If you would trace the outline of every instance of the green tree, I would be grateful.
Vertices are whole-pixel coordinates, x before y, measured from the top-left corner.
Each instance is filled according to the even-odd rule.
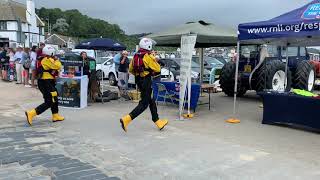
[[[68,32],[69,24],[65,21],[67,20],[63,18],[59,18],[53,26],[52,29],[55,33],[56,32],[60,34],[66,34],[64,33]]]
[[[101,37],[114,39],[119,41],[126,45],[129,50],[134,50],[135,46],[138,41],[138,38],[133,36],[132,37],[125,34],[125,32],[116,24],[111,24],[106,21],[99,19],[92,18],[82,14],[82,13],[75,9],[63,11],[58,8],[51,9],[41,8],[36,10],[39,17],[46,23],[50,20],[50,23],[57,22],[53,26],[52,30],[54,34],[55,33],[62,34],[68,36],[75,37],[80,39],[97,38]],[[48,31],[46,26],[44,31]]]

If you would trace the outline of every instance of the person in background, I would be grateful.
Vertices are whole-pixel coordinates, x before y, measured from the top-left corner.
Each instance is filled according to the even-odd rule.
[[[15,52],[14,58],[16,69],[17,83],[15,84],[20,84],[22,83],[22,79],[23,65],[23,48],[20,46],[18,46],[17,49],[16,54]]]
[[[84,65],[83,68],[83,75],[87,75],[90,80],[90,74],[91,76],[90,72],[89,59],[86,52],[84,51],[80,53],[81,59],[82,57],[83,65]]]
[[[31,76],[31,86],[33,87],[37,87],[35,86],[36,72],[36,67],[37,57],[37,53],[38,49],[37,46],[33,46],[30,53],[31,67],[30,66]]]
[[[25,86],[26,87],[30,88],[31,87],[29,81],[29,73],[31,65],[30,54],[30,50],[29,48],[25,48],[22,56],[23,62],[22,60],[23,64],[22,62],[23,66],[23,70],[24,68],[22,75],[23,73],[23,82]]]
[[[138,87],[141,92],[141,99],[138,105],[132,112],[125,116],[120,119],[121,126],[124,131],[127,132],[128,125],[132,122],[131,121],[137,117],[145,111],[149,107],[152,115],[152,119],[156,126],[161,130],[168,124],[168,120],[162,119],[159,118],[157,110],[157,106],[152,94],[152,76],[156,73],[160,73],[161,69],[159,64],[151,53],[153,45],[153,40],[146,38],[142,38],[139,44],[140,49],[135,55],[129,66],[129,72],[135,76],[136,83]]]
[[[88,58],[87,53],[83,51],[83,52],[80,53],[80,55],[84,64],[83,69],[83,75],[87,75],[89,80],[88,86],[88,90],[90,90],[93,79],[93,73],[95,73],[96,63],[94,59],[92,59]]]
[[[14,79],[14,74],[15,62],[14,58],[15,52],[13,49],[14,48],[9,48],[8,53],[8,55],[7,55],[9,58],[9,75],[10,73],[9,77],[10,75],[9,81],[13,81]]]
[[[129,89],[128,88],[128,80],[129,76],[128,72],[130,61],[128,57],[128,53],[127,51],[123,51],[120,58],[120,62],[118,70],[118,85],[121,95],[123,92],[121,91]]]
[[[37,51],[37,58],[42,57],[43,56],[42,52],[44,47],[45,47],[45,44],[44,43],[40,43],[40,45]]]
[[[1,46],[0,51],[0,68],[1,72],[0,73],[0,77],[4,80],[6,79],[5,75],[6,76],[5,70],[6,66],[6,58],[7,60],[6,55],[7,54],[5,48],[2,48]]]
[[[170,58],[171,59],[175,59],[176,58],[175,54],[171,53]]]
[[[27,120],[27,121],[31,127],[33,120],[33,118],[36,116],[41,114],[47,110],[47,109],[51,108],[52,114],[52,121],[55,122],[63,121],[64,117],[60,115],[59,116],[58,99],[58,93],[56,87],[56,79],[62,66],[62,65],[59,59],[55,58],[56,50],[51,46],[45,46],[42,51],[42,52],[45,57],[42,59],[41,64],[41,69],[43,70],[38,81],[38,85],[39,89],[43,95],[44,101],[44,103],[40,105],[36,108],[26,112],[25,113]]]

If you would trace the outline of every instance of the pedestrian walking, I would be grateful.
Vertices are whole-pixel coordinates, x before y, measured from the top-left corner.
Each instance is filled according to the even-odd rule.
[[[157,127],[161,130],[168,124],[168,120],[161,120],[158,115],[156,102],[152,96],[152,76],[156,73],[160,73],[160,66],[153,55],[151,53],[152,48],[154,43],[154,41],[148,38],[142,38],[139,44],[140,49],[135,55],[129,66],[129,72],[135,76],[137,86],[141,92],[141,99],[137,107],[129,114],[121,118],[120,121],[122,127],[125,132],[127,132],[127,129],[130,122],[137,117],[146,110],[149,106],[151,113],[153,122],[155,123]]]
[[[15,52],[14,58],[16,70],[17,84],[21,84],[23,79],[22,77],[23,67],[23,48],[20,46],[18,46],[17,49],[16,54]]]
[[[36,108],[29,111],[25,112],[29,125],[32,125],[33,119],[36,116],[41,114],[47,110],[47,109],[51,108],[52,116],[52,121],[54,122],[63,121],[64,117],[60,115],[59,116],[58,99],[58,95],[56,87],[56,81],[55,79],[57,78],[62,65],[60,60],[56,58],[55,53],[56,55],[56,50],[51,46],[45,46],[42,51],[42,54],[46,56],[41,60],[41,67],[37,68],[37,72],[40,78],[38,80],[38,87],[42,94],[44,99],[44,103],[40,105]]]
[[[38,50],[37,46],[33,46],[30,53],[31,67],[30,66],[31,76],[31,86],[34,87],[35,87],[36,71],[37,56],[37,52]]]
[[[123,51],[121,54],[119,66],[118,71],[118,85],[121,96],[122,95],[124,94],[123,90],[124,91],[128,89],[128,82],[129,76],[128,72],[130,61],[128,57],[128,53],[127,51]]]

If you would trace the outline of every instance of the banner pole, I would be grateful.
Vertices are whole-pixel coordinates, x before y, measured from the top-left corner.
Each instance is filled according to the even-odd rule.
[[[240,43],[238,40],[237,45],[237,60],[236,65],[235,80],[234,96],[234,101],[233,112],[234,118],[236,115],[236,105],[237,95],[238,91],[237,93],[238,87],[238,74],[240,54]]]
[[[185,118],[192,118],[193,114],[190,113],[190,109],[191,105],[190,106],[191,98],[191,70],[192,56],[192,52],[194,48],[196,43],[197,35],[189,34],[187,35],[183,35],[181,38],[181,58],[180,79],[180,87],[179,98],[180,96],[179,105],[179,115],[180,115],[179,119],[181,120]],[[187,114],[183,114],[185,107],[186,98],[188,98],[188,112]],[[186,91],[188,91],[187,97],[186,95]]]
[[[237,53],[235,75],[235,81],[234,94],[233,111],[233,117],[229,119],[226,120],[226,122],[231,123],[240,123],[240,120],[236,118],[236,106],[238,85],[238,71],[239,67],[240,53],[240,41],[238,41],[237,44]]]

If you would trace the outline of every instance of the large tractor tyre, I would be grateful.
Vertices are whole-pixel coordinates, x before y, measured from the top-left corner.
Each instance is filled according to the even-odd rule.
[[[233,62],[228,62],[227,65],[226,63],[222,69],[220,79],[220,84],[223,91],[227,96],[234,96],[235,75],[236,68],[236,64]],[[241,86],[240,79],[237,81],[239,82],[238,85],[237,96],[242,96],[246,93],[247,89],[246,88]]]
[[[270,61],[268,62],[264,65],[259,68],[258,75],[256,81],[257,81],[256,85],[254,89],[258,92],[260,92],[266,89],[278,91],[285,91],[287,92],[291,90],[292,79],[290,70],[288,68],[287,75],[286,77],[285,72],[286,67],[285,64],[280,61],[273,60],[275,61]],[[286,86],[283,85],[285,84]]]
[[[299,62],[297,67],[296,72],[294,76],[294,87],[298,89],[301,89],[311,91],[314,89],[315,81],[316,78],[315,69],[314,65],[309,61],[302,61],[300,62]]]

